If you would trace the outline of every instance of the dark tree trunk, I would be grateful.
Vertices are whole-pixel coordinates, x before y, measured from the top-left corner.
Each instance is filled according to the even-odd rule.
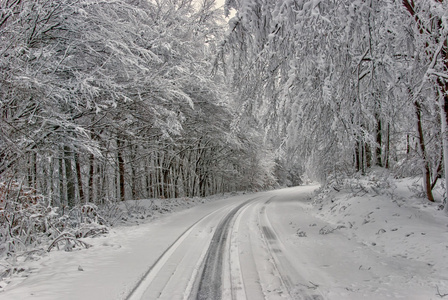
[[[410,137],[408,133],[406,136],[406,154],[409,155],[410,153],[411,146],[410,145]]]
[[[119,197],[121,201],[125,201],[125,169],[124,160],[122,150],[122,144],[120,140],[117,140],[117,145],[118,149],[117,154],[118,161],[119,177],[119,190],[120,194]]]
[[[365,150],[365,166],[363,170],[364,175],[365,174],[367,170],[367,168],[370,168],[372,164],[372,153],[371,148],[369,143],[365,143],[364,152]]]
[[[388,122],[387,126],[386,139],[385,159],[385,168],[388,169],[389,169],[390,165],[389,166],[390,154],[390,125]]]
[[[376,137],[376,144],[377,142],[376,149],[375,153],[376,155],[376,165],[381,167],[383,166],[382,161],[382,124],[381,120],[379,116],[377,116],[377,120]]]
[[[356,142],[354,158],[355,166],[358,173],[361,169],[360,151],[360,142]]]
[[[84,193],[82,181],[81,167],[79,161],[79,155],[76,151],[74,154],[76,172],[78,187],[78,191],[80,203],[84,203],[85,202],[85,198]]]
[[[94,181],[94,156],[95,155],[91,154],[89,156],[89,170],[88,189],[88,200],[89,202],[93,202]]]
[[[433,37],[436,44],[443,42],[442,48],[440,52],[443,64],[443,71],[446,75],[448,71],[448,43],[445,35],[439,35],[439,30],[442,25],[442,20],[430,16],[433,20],[432,24],[437,26],[429,28],[425,26],[415,9],[415,0],[402,0],[402,3],[408,12],[414,19],[419,30],[420,34],[427,34]],[[447,111],[448,113],[448,84],[445,80],[438,77],[437,81],[439,90],[443,95],[443,104],[441,109],[445,112],[445,119],[448,119]],[[429,201],[434,201],[431,190],[429,165],[426,159],[426,155],[423,151],[422,155],[425,162],[425,173],[424,177],[428,199]],[[419,121],[419,128],[420,148],[424,150],[424,144],[422,139],[423,135],[421,127],[421,118]],[[435,55],[430,49],[426,49],[426,54],[429,60]],[[415,102],[418,117],[419,119],[419,103]],[[433,0],[442,4],[443,0]],[[448,166],[448,161],[445,161],[445,165]],[[448,208],[444,211],[448,213]],[[446,140],[442,143],[447,144]],[[448,156],[443,158],[447,160]],[[447,139],[444,135],[443,139]],[[442,120],[442,122],[446,120]]]
[[[63,166],[64,162],[63,158],[59,158],[58,160],[59,164],[59,176],[58,180],[59,186],[59,203],[60,205],[64,205],[66,202],[66,198],[64,186],[64,173]]]
[[[64,151],[65,173],[66,177],[67,195],[67,205],[72,208],[75,204],[75,188],[73,172],[72,167],[72,157],[70,149],[68,146],[64,146]]]
[[[426,147],[425,147],[423,131],[422,125],[421,110],[421,106],[419,102],[415,100],[414,105],[416,110],[417,124],[417,128],[419,139],[419,145],[421,152],[423,162],[424,174],[424,185],[426,194],[429,201],[434,202],[434,199],[431,188],[431,180],[430,167],[428,162],[427,159]]]

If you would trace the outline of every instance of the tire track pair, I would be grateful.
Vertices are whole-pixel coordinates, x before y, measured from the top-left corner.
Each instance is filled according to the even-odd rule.
[[[199,279],[196,297],[197,300],[204,300],[213,299],[218,300],[222,298],[223,284],[224,286],[223,274],[226,251],[230,251],[230,241],[228,240],[230,236],[230,231],[232,228],[232,222],[237,214],[241,209],[257,199],[258,198],[253,198],[244,202],[233,209],[221,221],[217,227],[213,236],[204,262],[202,274]]]
[[[222,277],[221,279],[223,257],[232,219],[242,207],[255,200],[257,198],[252,198],[233,208],[230,212],[225,215],[216,228],[209,246],[207,252],[199,257],[205,261],[200,262],[202,273],[194,270],[192,275],[196,277],[190,280],[196,283],[188,284],[187,289],[192,290],[196,288],[197,292],[193,299],[221,299],[221,295]],[[216,215],[234,205],[234,203],[209,213],[198,220],[189,227],[165,250],[148,270],[143,275],[126,297],[125,300],[140,300],[156,277],[177,250],[182,244],[198,226],[202,222],[208,218]],[[201,295],[219,295],[219,298],[201,298]],[[199,278],[197,274],[201,274]]]

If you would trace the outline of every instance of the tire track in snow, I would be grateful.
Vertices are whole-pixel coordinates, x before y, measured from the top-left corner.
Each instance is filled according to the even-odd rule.
[[[238,217],[237,223],[239,219],[244,221],[237,224],[238,228],[234,228],[237,232],[235,236],[238,247],[237,260],[239,261],[240,273],[243,280],[244,292],[244,297],[239,298],[238,295],[232,296],[236,299],[270,299],[266,297],[266,289],[262,286],[261,282],[270,282],[269,278],[270,274],[265,267],[269,256],[267,253],[258,229],[258,218],[259,208],[263,203],[265,201],[256,201],[247,206]]]
[[[317,300],[323,299],[322,295],[311,294],[306,290],[298,286],[301,284],[296,280],[301,277],[296,269],[291,264],[281,249],[284,247],[281,241],[279,240],[274,228],[270,222],[266,212],[267,205],[271,203],[272,198],[266,201],[260,211],[259,220],[260,231],[265,242],[267,249],[270,254],[274,268],[283,286],[285,292],[286,292],[290,299]]]
[[[180,246],[188,237],[198,225],[206,219],[228,208],[233,205],[228,205],[204,216],[189,227],[164,251],[150,268],[146,272],[129,293],[125,300],[141,300],[145,292],[151,284],[158,274]]]
[[[233,300],[234,299],[243,300],[247,298],[242,271],[240,260],[240,246],[238,238],[238,233],[240,229],[241,220],[245,212],[252,206],[254,202],[251,202],[238,212],[238,215],[236,216],[234,224],[230,233],[230,240],[227,260],[225,262],[228,266],[230,282],[230,290],[229,292]],[[224,289],[224,296],[226,296],[226,291]]]
[[[228,241],[232,227],[231,223],[237,213],[244,207],[257,198],[252,198],[237,206],[229,212],[219,224],[216,229],[211,242],[205,259],[202,273],[199,279],[198,287],[196,295],[196,300],[207,300],[211,299],[216,300],[222,299],[223,283],[223,265],[225,258],[226,251],[229,251],[229,246]]]

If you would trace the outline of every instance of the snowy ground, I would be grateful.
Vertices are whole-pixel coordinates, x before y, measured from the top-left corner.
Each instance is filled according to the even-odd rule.
[[[415,194],[421,189],[419,179],[384,180],[380,171],[367,178],[346,181],[336,188],[339,192],[330,187],[318,199],[314,199],[314,209],[318,209],[317,217],[328,224],[320,233],[331,232],[330,238],[337,235],[354,245],[345,252],[341,252],[339,246],[334,245],[334,255],[343,255],[353,260],[358,260],[358,269],[347,269],[346,273],[356,274],[355,278],[344,276],[348,290],[361,295],[369,295],[373,300],[377,294],[382,296],[376,299],[440,299],[444,296],[448,296],[448,218],[439,209],[440,202],[431,203]],[[342,264],[338,269],[342,272],[347,264]],[[436,190],[435,197],[440,200],[441,196]]]
[[[218,199],[199,205],[179,203],[166,211],[178,211],[153,218],[151,222],[113,228],[109,235],[84,240],[95,247],[74,252],[52,251],[39,260],[20,263],[27,279],[13,278],[0,295],[0,299],[220,299],[334,299],[441,299],[441,295],[448,294],[448,218],[437,210],[437,204],[431,205],[413,195],[409,188],[413,184],[411,180],[390,181],[371,179],[367,180],[351,180],[325,190],[317,197],[312,193],[319,186],[308,186]]]

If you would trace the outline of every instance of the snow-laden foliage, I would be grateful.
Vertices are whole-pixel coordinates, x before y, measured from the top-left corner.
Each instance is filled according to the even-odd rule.
[[[441,175],[448,156],[446,138],[441,133],[445,131],[448,100],[447,77],[448,68],[446,31],[447,1],[426,0],[422,1],[348,1],[244,0],[240,1],[226,1],[226,10],[235,9],[235,16],[230,20],[219,58],[224,61],[238,92],[237,102],[240,106],[241,115],[250,115],[266,129],[267,140],[280,149],[288,163],[301,165],[314,178],[324,181],[333,173],[350,174],[359,171],[365,173],[368,168],[375,165],[390,168],[405,176],[423,172],[426,196],[432,201],[431,189]]]
[[[6,256],[14,259],[18,256],[45,250],[49,251],[56,247],[70,251],[77,246],[88,247],[88,244],[78,239],[108,232],[109,221],[101,216],[96,205],[83,205],[72,208],[62,207],[64,208],[55,207],[42,195],[35,190],[11,179],[12,180],[0,182],[0,198],[1,202],[0,213],[0,258]]]
[[[155,197],[203,196],[232,190],[265,188],[274,184],[270,177],[273,166],[262,148],[256,147],[256,133],[246,133],[244,128],[232,125],[234,110],[230,108],[230,94],[225,85],[225,78],[221,71],[212,73],[213,53],[218,46],[218,37],[222,31],[221,11],[214,6],[214,1],[162,1],[106,0],[46,1],[35,0],[31,1],[1,1],[0,38],[0,112],[2,119],[0,130],[0,174],[13,173],[16,180],[26,179],[24,184],[37,190],[58,207],[66,205],[71,208],[80,204]],[[263,156],[266,163],[262,165],[241,164]],[[251,167],[258,168],[254,179],[244,180]]]

